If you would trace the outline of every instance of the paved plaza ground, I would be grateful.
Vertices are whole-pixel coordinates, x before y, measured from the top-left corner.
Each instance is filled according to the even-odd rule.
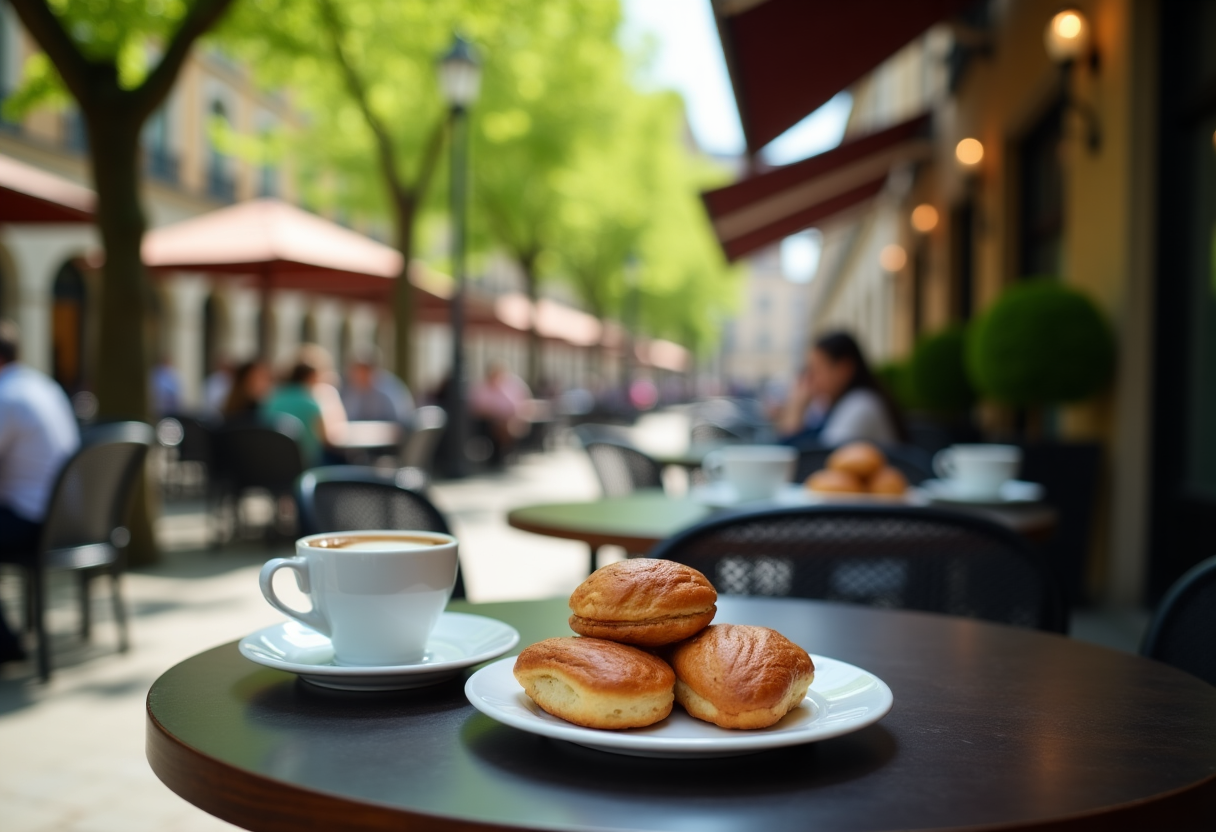
[[[132,611],[132,650],[123,656],[114,652],[115,634],[106,612],[106,582],[95,582],[98,621],[91,644],[85,647],[72,635],[75,608],[71,582],[55,581],[51,625],[56,634],[55,673],[50,685],[37,684],[30,664],[7,665],[0,669],[0,827],[3,832],[128,832],[235,828],[187,804],[160,783],[144,760],[144,700],[149,686],[164,670],[196,653],[282,619],[262,600],[256,574],[266,558],[288,553],[290,546],[246,543],[212,551],[205,547],[205,527],[197,503],[170,504],[158,530],[167,551],[162,564],[128,574],[124,588]],[[599,492],[591,467],[580,451],[564,444],[543,454],[527,455],[505,472],[435,485],[433,499],[453,520],[461,545],[469,596],[474,602],[565,596],[586,576],[586,549],[582,544],[535,536],[506,527],[505,510],[530,503],[594,498]],[[1145,614],[1137,611],[1099,611],[1074,616],[1074,635],[1119,649],[1134,650],[1144,626]],[[685,441],[687,424],[674,413],[645,420],[638,433],[640,444],[653,446]],[[5,579],[0,584],[8,614],[19,609],[16,580]]]

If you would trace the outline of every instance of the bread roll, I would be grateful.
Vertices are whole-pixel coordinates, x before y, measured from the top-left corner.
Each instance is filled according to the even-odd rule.
[[[660,659],[640,649],[600,639],[567,637],[548,639],[529,646],[517,658],[512,672],[529,697],[544,711],[575,724],[590,728],[617,729],[647,726],[664,719],[672,709],[675,676],[670,666]]]
[[[827,469],[848,472],[864,480],[873,475],[886,464],[885,457],[879,449],[869,442],[853,442],[840,447],[829,456],[826,463]]]
[[[608,565],[597,570],[574,591],[568,602],[573,613],[569,620],[570,628],[581,635],[649,647],[665,645],[690,637],[708,625],[716,613],[716,590],[703,574],[693,568],[668,560],[637,558]]]
[[[865,491],[865,487],[861,479],[852,473],[843,471],[824,469],[814,473],[806,480],[806,487],[813,491],[824,493],[861,493]]]
[[[711,626],[671,651],[671,661],[676,674],[675,699],[693,716],[724,728],[755,729],[773,725],[802,702],[814,677],[814,666],[807,652],[772,629],[757,626],[722,624]]]
[[[872,476],[868,483],[869,491],[874,494],[891,495],[901,495],[905,493],[908,487],[907,479],[899,470],[886,465]]]

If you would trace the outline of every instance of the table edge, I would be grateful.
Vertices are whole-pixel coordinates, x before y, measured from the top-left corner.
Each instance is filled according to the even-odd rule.
[[[545,828],[493,824],[429,814],[303,787],[232,765],[184,743],[165,728],[153,714],[150,689],[146,702],[145,756],[153,772],[164,785],[191,805],[237,826],[257,832],[297,832],[301,829],[349,828],[379,832],[422,830],[442,832],[527,832]],[[1147,829],[1164,823],[1176,831],[1211,829],[1202,818],[1216,818],[1216,773],[1188,785],[1147,798],[1050,820],[952,827],[952,832],[1104,832],[1113,829]],[[218,646],[235,648],[237,641]]]

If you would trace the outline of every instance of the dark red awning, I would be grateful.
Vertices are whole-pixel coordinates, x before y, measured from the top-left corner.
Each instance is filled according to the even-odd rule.
[[[0,224],[19,223],[88,223],[93,221],[96,196],[93,191],[63,178],[17,161],[7,156],[0,155]]]
[[[877,195],[894,166],[927,158],[930,152],[930,116],[923,115],[882,131],[847,140],[837,148],[790,165],[777,168],[725,187],[704,193],[703,198],[718,238],[728,259],[734,260],[822,221]]]
[[[749,151],[755,152],[828,101],[937,22],[964,9],[975,0],[713,0],[719,31]]]

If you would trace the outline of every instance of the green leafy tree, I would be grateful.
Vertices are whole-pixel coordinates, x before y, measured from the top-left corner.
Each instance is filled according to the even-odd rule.
[[[142,126],[167,95],[194,43],[220,19],[233,0],[166,0],[157,4],[112,0],[11,0],[12,7],[45,54],[30,66],[29,81],[16,102],[18,107],[32,107],[65,88],[82,113],[88,136],[91,175],[97,194],[97,222],[105,255],[101,285],[96,393],[102,418],[149,418],[148,382],[149,358],[144,324],[150,309],[150,293],[141,259],[141,243],[147,224],[140,196],[139,140]],[[150,561],[155,555],[146,500],[138,500],[132,531],[131,560]],[[144,60],[150,43],[162,47],[158,58],[150,62]]]

